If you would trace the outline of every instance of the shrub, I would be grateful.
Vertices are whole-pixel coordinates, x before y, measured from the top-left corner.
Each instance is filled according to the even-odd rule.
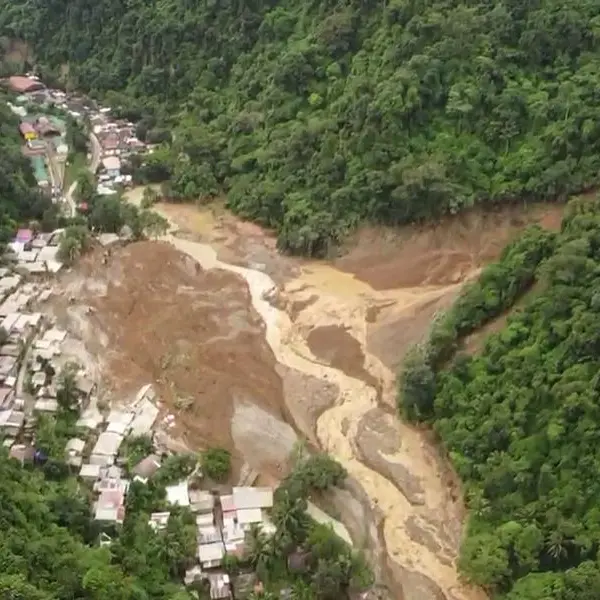
[[[231,469],[231,453],[225,449],[215,448],[211,448],[202,453],[202,468],[205,475],[216,481],[221,481],[227,478]]]

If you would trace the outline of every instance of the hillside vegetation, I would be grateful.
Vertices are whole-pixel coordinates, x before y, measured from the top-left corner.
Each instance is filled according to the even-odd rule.
[[[173,125],[174,144],[154,156],[145,173],[150,180],[170,176],[172,197],[205,198],[227,190],[229,204],[238,214],[278,229],[281,249],[318,254],[363,219],[391,224],[429,219],[480,204],[541,198],[564,199],[568,193],[596,185],[600,168],[600,16],[593,0],[482,1],[432,0],[311,0],[255,0],[251,2],[167,0],[0,0],[0,34],[29,41],[41,63],[54,70],[67,64],[70,85],[105,96],[131,116],[143,117],[141,131],[156,140],[169,140]]]
[[[596,600],[600,593],[600,479],[600,291],[600,201],[572,201],[558,235],[533,229],[506,250],[500,262],[485,269],[480,281],[467,288],[453,309],[434,324],[429,343],[413,350],[400,383],[400,408],[406,416],[431,423],[440,437],[465,485],[467,501],[471,510],[467,537],[463,545],[460,566],[468,577],[508,600]],[[472,357],[460,353],[451,359],[461,337],[510,306],[536,280],[536,288],[519,311],[509,317],[505,328],[489,337],[480,355]]]

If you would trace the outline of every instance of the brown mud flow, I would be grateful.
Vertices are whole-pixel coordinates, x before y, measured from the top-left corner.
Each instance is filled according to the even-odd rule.
[[[98,313],[116,321],[101,324],[131,360],[145,343],[160,356],[178,355],[181,365],[173,357],[165,374],[158,359],[145,356],[143,367],[162,378],[173,408],[181,395],[193,398],[193,403],[180,412],[180,425],[193,438],[221,441],[250,461],[256,444],[264,444],[265,467],[277,472],[296,436],[285,420],[304,436],[338,459],[348,469],[353,492],[339,491],[336,507],[358,546],[364,543],[362,528],[368,518],[370,537],[380,541],[379,566],[394,597],[410,600],[445,598],[452,600],[478,600],[486,594],[461,582],[455,567],[464,518],[458,485],[451,471],[425,433],[404,425],[395,415],[395,369],[409,345],[424,336],[435,312],[451,304],[462,284],[499,253],[506,242],[529,222],[555,223],[560,207],[537,207],[524,216],[514,209],[486,217],[474,214],[427,229],[393,232],[370,229],[360,231],[346,255],[330,263],[308,261],[277,255],[274,237],[253,225],[240,222],[221,209],[203,210],[181,205],[157,205],[157,209],[180,231],[165,237],[174,255],[157,260],[167,244],[148,244],[130,249],[132,264],[159,263],[147,286],[130,268],[131,285],[122,277],[109,295],[123,293],[121,300],[104,299],[97,304]],[[187,265],[184,254],[202,266],[198,275]],[[128,342],[125,331],[134,322],[140,329]],[[141,189],[129,196],[134,203],[141,198]],[[150,314],[165,312],[165,323]],[[264,424],[277,433],[266,437]],[[163,325],[165,334],[152,332]],[[163,299],[142,298],[159,294]]]

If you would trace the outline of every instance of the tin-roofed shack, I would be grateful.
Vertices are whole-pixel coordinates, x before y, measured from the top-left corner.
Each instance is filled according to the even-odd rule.
[[[157,472],[161,465],[161,457],[156,454],[151,454],[140,461],[132,470],[132,474],[142,480],[145,481],[151,477]]]
[[[271,508],[273,505],[273,489],[266,487],[233,487],[232,493],[234,509],[239,510],[261,508]]]

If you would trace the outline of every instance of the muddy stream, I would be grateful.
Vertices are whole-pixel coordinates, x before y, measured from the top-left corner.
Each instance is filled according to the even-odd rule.
[[[380,533],[387,555],[386,562],[398,567],[391,586],[392,596],[408,600],[446,599],[451,600],[480,600],[486,597],[482,592],[467,585],[458,578],[456,559],[462,531],[462,507],[455,490],[448,483],[448,470],[432,445],[422,433],[401,423],[394,414],[395,396],[394,372],[367,349],[369,312],[374,306],[387,311],[391,306],[409,322],[419,307],[427,306],[456,293],[460,284],[377,291],[351,275],[324,263],[306,263],[298,275],[278,288],[266,272],[220,261],[213,245],[188,240],[177,235],[177,227],[168,211],[159,205],[154,208],[168,219],[174,229],[162,239],[195,260],[205,269],[223,269],[237,274],[247,282],[253,306],[264,321],[266,339],[278,362],[285,366],[337,387],[339,393],[335,402],[317,416],[316,437],[321,448],[342,463],[351,477],[364,490],[371,508],[383,517]],[[364,356],[363,372],[349,373],[313,353],[307,340],[312,330],[335,326],[343,329],[360,348]],[[292,304],[303,306],[290,318]],[[418,583],[406,582],[407,575],[417,578]],[[354,539],[355,546],[360,546],[365,541]]]

